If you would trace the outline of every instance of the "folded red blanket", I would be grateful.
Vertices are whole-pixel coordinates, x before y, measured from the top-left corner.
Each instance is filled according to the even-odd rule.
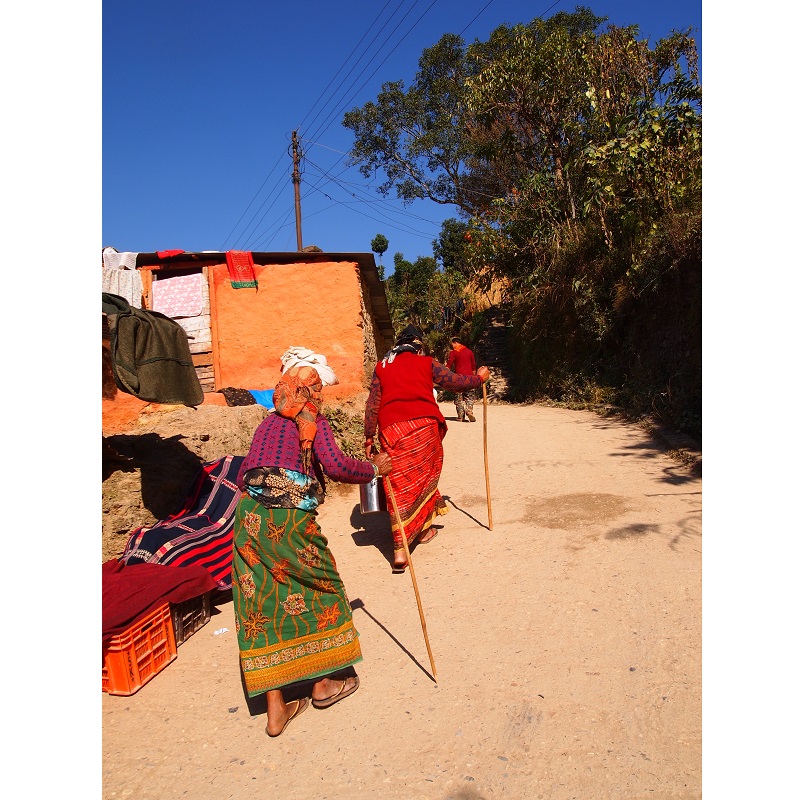
[[[102,639],[104,648],[112,637],[123,632],[138,620],[166,602],[177,604],[200,596],[217,587],[217,583],[206,568],[195,565],[182,567],[156,564],[135,564],[126,566],[120,559],[112,559],[102,564]]]

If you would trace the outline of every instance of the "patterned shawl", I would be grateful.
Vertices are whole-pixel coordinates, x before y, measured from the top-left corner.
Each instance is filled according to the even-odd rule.
[[[424,347],[421,330],[412,325],[407,325],[400,333],[397,338],[395,346],[390,349],[385,355],[382,360],[382,365],[385,367],[387,363],[392,363],[397,355],[403,352],[411,352],[419,354],[424,352]]]
[[[295,422],[299,433],[303,466],[305,471],[310,474],[312,467],[312,448],[317,429],[316,418],[322,406],[322,381],[316,369],[304,365],[289,368],[282,376],[275,388],[273,397],[276,413]]]

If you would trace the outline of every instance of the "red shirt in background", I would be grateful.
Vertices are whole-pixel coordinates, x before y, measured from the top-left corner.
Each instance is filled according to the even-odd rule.
[[[446,366],[454,372],[464,375],[472,375],[476,374],[476,362],[474,352],[467,347],[462,345],[450,351],[448,357]]]

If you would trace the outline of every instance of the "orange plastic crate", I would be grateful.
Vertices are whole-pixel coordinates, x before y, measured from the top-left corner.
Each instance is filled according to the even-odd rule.
[[[171,615],[176,646],[180,647],[185,641],[210,620],[211,616],[211,591],[176,605],[171,605]]]
[[[165,604],[146,616],[142,618],[121,634],[113,637],[103,654],[102,690],[113,695],[132,695],[176,658],[177,652],[169,602]]]

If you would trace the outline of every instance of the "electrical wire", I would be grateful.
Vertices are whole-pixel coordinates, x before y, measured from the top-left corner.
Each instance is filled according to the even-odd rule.
[[[434,237],[434,239],[437,232],[435,229],[433,233],[427,233],[413,228],[409,225],[396,221],[379,211],[377,213],[381,214],[382,219],[371,216],[362,211],[357,208],[353,208],[354,203],[370,205],[367,201],[357,198],[352,201],[337,201],[323,190],[309,183],[311,187],[333,202],[337,202],[341,206],[361,214],[366,217],[382,223],[386,225],[402,232],[427,238]],[[437,224],[430,221],[433,226]]]
[[[312,128],[324,110],[336,96],[343,86],[345,81],[364,57],[378,38],[379,34],[375,35],[365,49],[363,53],[350,69],[311,121],[308,127],[311,132],[304,140],[315,146],[320,146],[333,151],[341,153],[340,158],[336,160],[330,168],[335,168],[348,154],[323,145],[317,141],[331,126],[335,117],[339,115],[341,111],[354,97],[360,93],[388,59],[431,10],[438,0],[433,0],[430,4],[386,55],[360,87],[350,94],[345,101],[340,100],[316,128]],[[347,63],[357,51],[367,36],[390,5],[390,0],[382,8],[373,20],[359,41],[353,48],[317,99],[312,105],[295,131],[300,131],[311,113],[342,71]],[[281,187],[281,183],[276,183],[254,214],[251,220],[240,235],[238,241],[242,239],[255,222],[256,231],[277,201],[277,196],[256,222],[256,218],[268,201]],[[267,183],[280,162],[281,156],[275,164],[225,240],[226,244],[240,224]],[[358,198],[344,187],[341,182],[328,171],[315,164],[316,168],[322,170],[328,181],[332,182],[359,202],[367,203],[376,202]],[[380,47],[385,47],[387,43],[421,0],[416,0],[386,37]],[[489,0],[461,31],[458,36],[463,35],[472,25],[492,4],[495,0]],[[376,59],[378,54],[374,54],[345,90],[345,95]],[[403,2],[395,9],[384,24],[384,28],[397,15]],[[556,0],[539,16],[543,17],[562,1]],[[306,156],[298,162],[301,173],[304,169],[303,162],[313,163]],[[489,198],[494,196],[480,192],[474,191],[470,194]],[[391,213],[408,213],[392,208]],[[425,235],[414,231],[406,231],[414,235]],[[371,219],[373,218],[356,209],[352,209]],[[434,223],[421,217],[417,217],[422,221]],[[259,237],[259,241],[265,236],[263,232]],[[321,191],[318,187],[314,187],[317,191]]]
[[[427,239],[434,239],[437,233],[428,234],[394,224],[370,215],[356,208],[352,208],[346,203],[339,202],[338,205],[348,210],[354,211],[364,217],[379,223],[384,226],[389,227],[407,234]],[[320,192],[331,201],[334,199],[324,192]]]
[[[270,192],[264,200],[259,208],[255,213],[257,215],[259,211],[263,208],[266,203],[275,193],[279,191],[281,187],[281,183],[276,183]],[[255,226],[257,228],[263,220],[266,215],[272,208],[278,200],[279,195],[276,195],[269,207],[263,213]],[[255,214],[254,217],[244,230],[237,241],[243,239],[255,220]],[[247,249],[246,244],[239,249]],[[289,151],[291,154],[291,144],[289,147]]]
[[[249,203],[247,207],[238,220],[224,241],[221,249],[224,251],[227,244],[236,229],[252,205],[256,198],[263,188],[277,167],[283,157],[284,156],[280,156],[273,166],[269,173]]]
[[[486,4],[473,18],[462,30],[458,35],[461,38],[466,31],[484,12],[495,0],[490,0]]]
[[[344,77],[337,88],[323,106],[309,125],[309,129],[312,127],[324,109],[338,93],[341,87],[356,67],[369,51],[372,46],[380,35],[380,30],[373,38],[365,49]],[[400,21],[385,38],[384,42],[379,47],[378,52],[373,55],[356,78],[356,79],[373,63],[379,52],[381,52],[380,48],[385,46],[385,44],[392,36],[406,18],[421,0],[414,0],[413,4]],[[402,5],[402,0],[400,5],[392,14],[387,21],[386,24],[390,22],[398,12]],[[334,111],[329,113],[325,120],[329,119],[331,115],[336,113],[335,109]],[[298,128],[298,130],[302,127],[302,123]]]
[[[427,13],[428,13],[438,0],[433,0],[433,1],[423,14],[419,17],[412,27],[406,33],[400,41],[386,57],[383,62],[380,63],[376,69],[372,74],[373,76],[375,73],[380,67],[391,54],[408,35]],[[415,1],[411,7],[406,13],[395,28],[392,31],[387,38],[387,39],[391,37],[397,29],[407,17],[418,3],[421,1],[419,0],[415,0]],[[261,217],[256,224],[256,229],[257,229],[267,212],[268,213],[269,212],[276,201],[272,201],[274,202],[269,206]],[[259,208],[255,213],[253,219],[254,221],[255,217],[264,205],[271,195],[272,194],[271,192],[269,196],[264,200]],[[252,226],[253,222],[252,219],[251,221],[246,227],[243,233],[243,234],[240,235],[240,239],[245,235],[248,229]],[[368,63],[362,71],[356,78],[356,79],[362,75],[364,71],[374,59],[375,58],[373,55],[373,59],[369,62]],[[369,27],[367,32],[372,28],[377,20],[381,15],[383,12],[381,11],[375,21],[373,21],[372,25]],[[339,113],[335,111],[334,111],[325,118],[324,122],[330,119],[332,114]],[[389,19],[390,19],[396,14],[399,9],[399,7],[398,7]],[[273,194],[275,190],[276,191],[279,185],[277,183],[273,190]],[[329,122],[327,126],[324,130],[327,130],[328,126],[329,128],[331,123],[332,125],[332,119],[331,122]],[[373,38],[373,39],[370,45],[370,47],[377,37],[377,35]],[[342,160],[343,156],[335,163],[337,163]],[[355,66],[355,64],[351,69],[350,71],[352,72],[352,70]],[[335,91],[333,96],[332,94],[332,97],[336,95]],[[364,37],[362,35],[362,42]],[[355,49],[351,52],[355,52]],[[357,65],[358,61],[357,60],[356,65]],[[323,110],[324,108],[326,106],[323,106]],[[252,205],[252,200],[250,205]],[[345,102],[349,102],[349,99],[348,101]],[[307,113],[306,118],[308,115]],[[349,72],[348,75],[350,74]],[[351,85],[352,87],[352,82]],[[338,88],[337,91],[338,93]],[[274,167],[273,170],[274,172]]]
[[[269,246],[281,230],[285,227],[290,224],[289,219],[294,213],[294,206],[292,205],[282,218],[270,225],[266,231],[261,234],[259,238],[252,243],[246,246],[246,249],[252,251],[267,250]],[[265,238],[269,235],[270,231],[273,227],[276,228],[265,245],[261,245]]]
[[[359,94],[374,76],[380,68],[414,29],[431,10],[438,0],[432,0],[431,4],[426,9],[403,36],[387,54],[359,88],[349,96],[350,97],[334,109],[323,122],[328,122],[322,130],[316,130],[310,134],[311,138],[317,138],[327,131],[334,120],[330,118],[337,116],[341,111],[353,98]],[[411,8],[392,32],[391,36],[402,23],[420,0],[416,0]],[[364,70],[355,78],[360,78]]]
[[[386,204],[389,205],[390,201],[383,199],[376,198],[363,192],[361,199],[352,192],[361,190],[361,185],[343,181],[337,176],[332,175],[322,167],[307,159],[310,164],[323,173],[320,177],[326,177],[328,181],[336,184],[354,197],[357,201],[380,205]],[[391,206],[390,210],[394,213],[398,214],[432,224],[437,224],[427,218],[402,209]],[[347,186],[353,186],[353,191],[347,189]]]
[[[357,43],[342,63],[342,64],[333,76],[312,106],[311,106],[303,119],[297,127],[297,131],[302,127],[311,112],[328,90],[333,82],[356,51],[366,36],[376,23],[386,9],[390,5],[392,0],[387,0],[386,3]],[[389,19],[397,13],[398,7]]]
[[[389,0],[383,8],[378,14],[362,36],[361,40],[359,42],[353,49],[337,72],[331,80],[326,88],[311,107],[304,118],[301,124],[303,124],[314,107],[325,93],[335,78],[344,67],[347,62],[356,51],[361,43],[380,18],[385,10],[390,4],[391,0]],[[248,211],[252,206],[254,202],[265,186],[274,172],[283,156],[280,156],[260,187],[255,194],[234,227],[225,239],[225,245],[231,237],[243,218],[244,218]],[[261,209],[262,209],[271,196],[280,188],[281,184],[276,183],[271,191],[264,200],[254,214],[251,220],[240,235],[235,246],[238,246],[238,242],[242,240],[247,232],[253,224],[253,222]],[[390,16],[387,21],[387,24],[398,12],[402,4],[402,0],[401,0],[400,4]],[[256,225],[257,228],[264,217],[263,214]],[[266,214],[272,207],[275,201],[274,200],[265,213]],[[339,89],[337,88],[332,95],[331,99],[335,96]],[[323,110],[330,100],[330,98],[323,107]],[[419,0],[415,0],[415,6]],[[374,42],[376,36],[372,41]],[[374,61],[375,56],[373,56]],[[343,80],[340,85],[343,83]],[[370,44],[371,47],[372,42]]]

